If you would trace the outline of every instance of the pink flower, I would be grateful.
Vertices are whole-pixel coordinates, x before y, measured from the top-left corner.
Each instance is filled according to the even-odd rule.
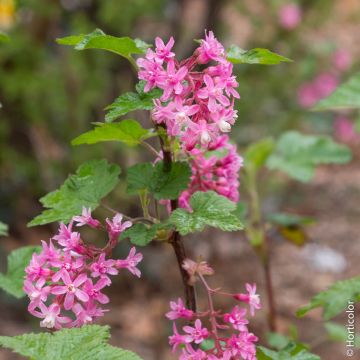
[[[116,237],[122,232],[128,228],[132,226],[132,224],[130,221],[126,221],[122,224],[123,215],[118,213],[113,218],[111,222],[109,219],[106,219],[107,227],[110,237]]]
[[[322,73],[318,75],[317,76],[314,81],[314,85],[316,89],[319,99],[325,98],[326,97],[330,95],[336,88],[338,84],[338,80],[336,76],[334,74],[330,73]]]
[[[172,36],[166,45],[165,45],[162,39],[158,37],[155,40],[156,48],[154,53],[151,49],[148,49],[148,51],[146,55],[146,58],[150,60],[154,60],[159,63],[162,64],[164,61],[167,62],[174,58],[175,54],[174,52],[170,52],[175,42],[173,37]]]
[[[41,279],[42,279],[46,280],[52,273],[51,269],[46,268],[44,265],[46,264],[46,260],[41,256],[35,253],[34,253],[31,260],[29,265],[25,270],[26,273],[28,277],[31,281],[35,281]]]
[[[185,343],[191,342],[187,336],[185,335],[180,335],[177,330],[175,323],[173,325],[173,335],[171,336],[169,336],[169,343],[172,347],[172,351],[176,351],[179,345],[187,344]]]
[[[88,279],[84,284],[83,289],[89,297],[89,298],[97,301],[102,304],[106,304],[109,302],[109,298],[105,294],[101,293],[101,291],[104,287],[108,286],[108,282],[106,278],[102,278],[94,285],[91,279]]]
[[[60,306],[56,303],[51,304],[49,307],[40,302],[39,307],[41,311],[33,310],[32,309],[31,314],[35,316],[43,319],[40,323],[41,327],[60,329],[64,324],[68,324],[72,320],[68,317],[64,317],[60,315],[60,310],[61,310]]]
[[[140,271],[136,266],[140,263],[144,256],[140,253],[136,253],[136,248],[132,247],[127,258],[124,260],[117,260],[115,265],[119,268],[124,268],[128,269],[131,273],[138,277],[142,276]]]
[[[118,271],[115,266],[116,266],[116,261],[112,259],[105,260],[105,254],[103,253],[99,255],[99,259],[91,265],[91,276],[93,277],[97,277],[99,276],[105,278],[109,280],[106,274],[113,275],[117,275]]]
[[[298,96],[298,102],[301,106],[305,108],[309,108],[313,106],[319,99],[319,97],[317,91],[315,87],[312,83],[305,83],[299,88],[297,98]]]
[[[336,68],[340,71],[346,71],[351,67],[352,63],[352,58],[350,52],[344,49],[340,49],[336,51],[333,56],[333,63]]]
[[[69,272],[67,273],[72,274],[83,267],[84,263],[84,262],[83,258],[79,257],[74,258],[70,253],[65,253],[60,259],[51,261],[51,265],[55,268],[60,268],[60,270],[55,273],[52,277],[52,281],[56,282],[60,280],[61,279],[64,272]]]
[[[24,283],[24,290],[26,294],[27,294],[31,302],[30,301],[29,309],[33,309],[38,306],[42,303],[46,301],[51,290],[50,286],[44,286],[45,284],[45,280],[43,279],[39,279],[34,285],[32,281],[26,279]]]
[[[227,342],[227,349],[225,352],[225,356],[230,356],[235,358],[240,355],[243,359],[252,360],[256,360],[256,349],[254,343],[259,339],[251,333],[245,331],[237,335],[233,334]]]
[[[359,142],[360,138],[360,134],[356,131],[354,127],[354,123],[349,119],[346,117],[342,116],[338,116],[335,120],[334,125],[334,129],[335,137],[340,141],[346,143],[355,143]]]
[[[291,3],[290,3],[281,7],[279,13],[279,22],[282,27],[288,30],[292,30],[297,27],[300,23],[302,19],[302,13],[300,8],[297,4]]]
[[[97,220],[92,218],[91,213],[91,208],[85,209],[87,208],[83,207],[81,216],[74,216],[72,220],[78,223],[77,225],[78,227],[82,226],[87,225],[93,228],[98,228],[96,227],[100,226],[100,222]]]
[[[188,334],[186,336],[189,342],[194,342],[195,344],[199,344],[209,336],[209,331],[205,328],[202,327],[201,319],[197,319],[195,322],[195,327],[189,326],[184,326],[183,328],[184,332]]]
[[[179,318],[183,318],[189,320],[194,316],[193,311],[185,308],[184,304],[181,298],[178,298],[178,301],[176,302],[171,301],[170,304],[171,311],[166,314],[166,317],[171,320],[174,320]]]
[[[62,246],[64,249],[64,251],[70,251],[74,253],[79,255],[83,253],[84,252],[84,248],[80,237],[80,233],[76,232],[72,232],[72,228],[73,222],[72,220],[68,226],[62,223],[61,222],[59,231],[57,235],[52,238],[57,241],[58,241],[58,244]]]
[[[232,309],[231,313],[228,313],[224,314],[224,321],[229,323],[232,324],[233,328],[239,331],[247,331],[247,326],[246,326],[249,322],[245,317],[246,313],[246,309],[240,308],[236,306]]]
[[[163,89],[164,92],[161,98],[162,101],[167,101],[173,93],[177,95],[181,94],[184,88],[183,82],[188,72],[187,68],[185,66],[181,67],[177,70],[175,67],[175,63],[172,59],[168,63],[165,77],[163,82],[159,84],[159,87]]]
[[[217,111],[217,102],[224,106],[229,106],[230,102],[228,98],[223,94],[225,84],[219,83],[215,84],[213,80],[209,75],[205,74],[204,77],[204,83],[207,86],[198,90],[197,95],[200,99],[208,99],[208,108],[211,113]]]
[[[75,296],[79,301],[88,302],[89,298],[88,294],[79,288],[87,279],[87,275],[83,273],[79,275],[74,279],[72,279],[67,271],[64,271],[62,275],[62,279],[64,282],[64,286],[53,286],[51,293],[57,295],[61,295],[65,294],[65,298],[64,305],[65,310],[70,310],[74,304]]]
[[[197,62],[200,64],[205,64],[212,60],[222,62],[226,62],[225,56],[225,52],[224,48],[220,42],[216,39],[213,32],[209,31],[207,34],[205,31],[205,39],[201,41],[200,47],[197,50],[198,57],[197,58]]]
[[[250,285],[251,284],[246,284],[246,288],[248,292],[248,294],[238,294],[234,295],[234,298],[240,301],[248,303],[250,307],[250,312],[252,316],[254,316],[255,310],[261,309],[260,298],[260,297],[256,292],[256,284]]]

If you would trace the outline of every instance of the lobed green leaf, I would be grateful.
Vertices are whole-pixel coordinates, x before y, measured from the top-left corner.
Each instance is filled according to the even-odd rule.
[[[346,82],[338,87],[329,97],[323,99],[314,106],[313,110],[322,111],[330,110],[353,109],[360,109],[360,72],[353,76]]]
[[[109,345],[108,341],[110,337],[108,326],[90,325],[86,325],[80,328],[64,329],[52,333],[26,334],[12,337],[0,336],[0,345],[10,349],[19,354],[27,357],[32,360],[105,360],[142,360],[139,356],[132,352]]]
[[[270,51],[271,50],[260,48],[256,48],[249,50],[244,50],[239,47],[233,44],[227,51],[227,60],[235,64],[253,64],[274,65],[278,64],[282,62],[291,62],[293,61],[283,56]]]
[[[135,146],[141,143],[141,141],[150,137],[154,135],[150,129],[145,129],[136,121],[131,119],[127,119],[114,124],[108,123],[97,123],[95,129],[82,134],[76,138],[72,141],[72,145],[93,144],[101,142],[112,141],[117,141],[122,142],[129,146]]]
[[[145,43],[138,40],[134,40],[128,37],[120,37],[122,38],[106,35],[101,29],[97,29],[92,32],[88,34],[84,35],[70,36],[59,39],[56,40],[58,44],[65,45],[74,46],[75,50],[96,49],[100,49],[109,51],[115,53],[128,59],[132,59],[131,56],[133,54],[141,54],[145,53]]]
[[[23,290],[23,285],[25,274],[25,268],[29,263],[32,256],[34,252],[40,252],[41,248],[37,246],[25,246],[17,249],[11,252],[7,260],[7,270],[6,274],[0,273],[0,286],[3,290],[17,298],[22,298],[25,294]]]
[[[205,227],[207,225],[218,228],[224,231],[232,231],[241,230],[243,227],[242,223],[236,215],[232,213],[236,210],[236,204],[228,199],[212,191],[204,192],[199,191],[192,195],[190,202],[192,213],[184,209],[177,209],[171,213],[169,221],[174,225],[181,235],[186,235],[195,232],[202,231]]]
[[[266,348],[262,346],[258,346],[256,356],[258,360],[320,360],[320,356],[310,353],[307,348],[304,344],[291,341],[283,348],[279,351],[274,351]]]
[[[300,308],[296,313],[298,317],[302,317],[311,310],[320,307],[323,309],[323,317],[326,321],[334,317],[347,308],[349,301],[354,301],[352,302],[360,301],[360,277],[355,277],[350,279],[346,280],[339,281],[330,286],[327,290],[321,292],[315,296],[311,299],[310,303]]]
[[[279,170],[284,172],[291,177],[297,180],[305,182],[310,181],[314,175],[316,166],[322,164],[343,164],[351,161],[351,152],[347,146],[335,143],[330,137],[324,136],[316,136],[304,135],[294,131],[290,131],[283,134],[278,141],[274,151],[267,160],[266,166],[272,170]]]
[[[149,110],[153,109],[154,105],[153,100],[160,97],[163,92],[159,89],[154,89],[146,93],[144,91],[144,82],[137,83],[136,90],[138,92],[128,92],[120,96],[110,105],[105,110],[109,110],[105,117],[105,122],[111,122],[120,117],[130,112],[137,110]]]
[[[126,191],[130,194],[134,194],[145,190],[153,194],[155,199],[159,200],[162,199],[177,199],[181,192],[187,188],[191,175],[191,170],[188,164],[184,162],[173,162],[170,171],[165,171],[163,162],[159,161],[154,165],[147,163],[138,164],[128,169],[127,180],[128,187]]]
[[[81,214],[83,207],[89,207],[93,210],[98,206],[101,199],[105,197],[108,193],[114,189],[118,182],[118,177],[120,173],[120,168],[116,165],[112,164],[108,164],[106,160],[92,160],[83,164],[79,167],[74,175],[70,175],[59,189],[52,192],[40,199],[40,201],[46,209],[38,216],[31,221],[27,226],[41,225],[57,221],[61,221],[65,223],[69,222],[73,216]]]

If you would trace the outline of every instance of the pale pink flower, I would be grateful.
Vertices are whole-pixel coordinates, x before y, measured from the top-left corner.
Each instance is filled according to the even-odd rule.
[[[251,285],[247,283],[246,285],[246,289],[248,292],[248,294],[242,294],[242,293],[234,295],[234,298],[240,301],[248,303],[250,307],[250,313],[253,317],[255,313],[255,310],[261,309],[260,298],[260,297],[256,292],[256,284]]]
[[[117,213],[113,218],[111,222],[109,219],[106,219],[107,227],[110,237],[115,237],[119,235],[121,233],[128,228],[132,226],[132,224],[130,221],[126,221],[122,224],[123,215],[119,213]]]
[[[65,294],[65,298],[64,305],[65,310],[70,310],[74,304],[75,296],[79,300],[85,302],[89,301],[89,297],[87,293],[83,291],[80,287],[87,279],[87,275],[83,273],[79,275],[74,279],[72,279],[67,271],[63,271],[62,278],[64,285],[60,285],[52,287],[52,294],[57,295],[61,295]]]
[[[194,342],[195,344],[199,344],[209,336],[209,332],[207,328],[203,327],[200,318],[195,321],[194,327],[190,326],[184,326],[183,328],[184,332],[188,334],[186,336],[189,342]]]
[[[302,19],[302,13],[301,9],[297,4],[293,3],[288,3],[281,7],[279,13],[279,22],[282,27],[288,30],[292,30],[296,28],[300,23]]]
[[[41,303],[39,305],[40,311],[34,310],[30,311],[32,315],[43,319],[40,323],[41,328],[42,327],[59,329],[65,324],[71,323],[71,319],[69,317],[65,317],[60,315],[61,308],[60,308],[59,304],[55,303],[51,304],[48,308],[45,304]]]
[[[182,318],[189,320],[193,317],[194,314],[193,311],[186,308],[181,298],[178,298],[177,302],[171,301],[170,304],[171,311],[166,314],[166,317],[171,320]]]
[[[77,222],[76,226],[80,227],[81,226],[87,225],[93,228],[96,228],[100,226],[100,222],[92,217],[91,214],[91,208],[89,208],[83,207],[81,216],[75,216],[73,217],[73,221]]]
[[[136,248],[132,247],[127,258],[124,260],[117,260],[116,263],[116,267],[119,268],[125,268],[129,270],[132,274],[138,277],[142,276],[140,271],[136,266],[140,263],[144,256],[140,253],[136,253]]]

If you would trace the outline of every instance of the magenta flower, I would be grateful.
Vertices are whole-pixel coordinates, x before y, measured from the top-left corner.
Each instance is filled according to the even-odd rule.
[[[235,306],[230,313],[228,313],[224,314],[224,321],[231,324],[233,328],[239,331],[247,331],[247,327],[246,325],[250,322],[245,318],[246,314],[246,309],[240,308],[237,306]]]
[[[184,332],[188,334],[186,337],[189,343],[190,342],[194,342],[195,344],[199,344],[209,336],[209,332],[207,328],[203,327],[200,319],[195,320],[195,325],[194,327],[190,326],[184,326],[183,328]]]
[[[108,286],[108,282],[106,278],[102,278],[94,285],[91,279],[88,279],[84,284],[83,289],[89,297],[89,298],[97,301],[102,304],[106,304],[109,302],[109,298],[105,294],[101,293],[101,291],[104,287]]]
[[[126,221],[122,224],[123,215],[119,213],[113,217],[112,221],[106,218],[107,228],[110,237],[115,237],[128,228],[132,226],[132,224],[130,221]]]
[[[163,82],[159,85],[164,91],[160,101],[167,101],[173,93],[177,95],[181,94],[184,88],[183,82],[188,72],[187,68],[184,66],[176,70],[174,61],[170,59],[167,66],[166,75]]]
[[[109,279],[108,278],[105,274],[113,275],[117,275],[118,271],[115,266],[116,266],[116,261],[112,259],[105,260],[105,255],[103,252],[99,257],[99,259],[91,265],[91,276],[94,277],[100,277],[98,276]]]
[[[147,50],[146,58],[150,60],[154,60],[159,63],[162,64],[164,61],[167,62],[174,58],[175,54],[174,52],[170,52],[175,42],[173,37],[171,37],[166,45],[164,43],[162,39],[158,37],[156,37],[155,41],[156,49],[155,47],[155,52],[150,49]]]
[[[136,248],[132,247],[127,258],[124,260],[117,260],[116,263],[116,267],[119,268],[124,268],[128,269],[131,273],[140,278],[141,274],[140,270],[136,267],[141,260],[143,259],[143,255],[140,253],[136,253]]]
[[[224,48],[220,42],[216,39],[213,32],[209,31],[207,34],[205,31],[205,39],[201,40],[200,46],[197,50],[198,55],[197,60],[199,64],[205,64],[212,60],[220,62],[226,62],[225,56],[225,52]]]
[[[166,314],[166,317],[171,320],[182,318],[189,320],[192,319],[193,315],[194,315],[192,310],[186,309],[183,302],[181,298],[178,298],[177,302],[171,301],[170,304],[171,311]]]
[[[340,71],[346,71],[351,67],[352,63],[352,58],[350,52],[344,49],[340,49],[336,51],[333,56],[333,63],[336,68]]]
[[[93,228],[95,228],[99,227],[100,223],[99,221],[91,217],[91,208],[86,209],[86,207],[83,207],[81,216],[75,216],[73,217],[73,221],[77,222],[77,225],[75,225],[79,227],[82,226],[87,225]]]
[[[238,294],[234,295],[234,298],[240,301],[248,303],[250,307],[250,312],[252,316],[254,316],[255,310],[261,309],[260,298],[260,297],[256,292],[256,284],[251,285],[247,283],[246,285],[246,289],[248,292],[248,294]]]
[[[192,341],[185,335],[182,335],[178,333],[175,323],[173,323],[173,335],[171,336],[169,336],[169,343],[172,347],[172,350],[173,352],[177,350],[178,346],[185,344]]]
[[[39,305],[40,311],[34,310],[30,310],[31,314],[39,318],[44,319],[40,323],[41,327],[60,329],[63,325],[71,322],[71,318],[62,316],[60,314],[61,307],[56,303],[52,303],[48,308],[45,304],[41,303]]]
[[[239,356],[243,359],[252,360],[256,360],[256,348],[254,344],[258,339],[256,336],[251,333],[245,332],[240,333],[239,335],[232,335],[231,337],[227,342],[227,349],[225,352],[225,356],[230,356],[230,359],[235,358]]]
[[[60,280],[65,272],[67,272],[71,275],[82,268],[84,266],[84,262],[83,258],[79,257],[74,258],[70,253],[65,253],[59,260],[55,260],[51,262],[51,265],[56,268],[60,268],[52,277],[52,281],[56,282]]]
[[[51,269],[49,269],[44,266],[46,263],[46,259],[42,256],[35,253],[34,253],[31,260],[29,265],[25,270],[26,273],[29,280],[34,281],[41,279],[46,280],[52,273]]]
[[[88,279],[86,274],[83,273],[79,275],[74,279],[72,279],[67,271],[64,271],[62,275],[62,279],[64,282],[64,286],[54,286],[51,292],[55,295],[61,295],[65,294],[65,298],[64,305],[65,310],[70,310],[74,304],[75,296],[79,300],[85,302],[89,301],[89,295],[79,287]]]
[[[219,83],[215,84],[213,80],[209,75],[205,74],[204,77],[204,82],[206,87],[202,88],[197,92],[197,96],[201,99],[208,99],[208,108],[211,113],[217,111],[217,102],[224,106],[229,106],[230,102],[228,98],[223,94],[225,84]]]

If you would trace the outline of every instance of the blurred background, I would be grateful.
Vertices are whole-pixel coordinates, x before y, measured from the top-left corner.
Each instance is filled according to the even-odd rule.
[[[123,92],[133,89],[136,80],[127,61],[113,54],[94,50],[79,52],[56,44],[54,39],[72,34],[88,33],[98,27],[110,35],[137,37],[151,43],[156,35],[166,39],[173,35],[176,41],[176,52],[179,58],[190,55],[196,45],[192,40],[203,37],[205,29],[213,30],[220,41],[228,46],[234,43],[245,49],[263,46],[292,59],[293,63],[275,66],[245,65],[236,67],[241,97],[237,104],[239,117],[231,137],[241,150],[253,141],[266,136],[276,137],[286,130],[295,129],[307,133],[327,134],[352,147],[354,158],[350,165],[320,168],[311,185],[302,185],[279,175],[269,177],[264,173],[262,187],[265,213],[288,211],[316,218],[317,222],[307,231],[308,244],[300,248],[278,238],[273,245],[273,275],[279,313],[279,329],[286,334],[289,327],[298,327],[301,340],[310,344],[314,352],[329,360],[343,359],[344,345],[330,342],[323,328],[319,312],[314,311],[301,320],[295,318],[294,311],[317,292],[336,280],[359,274],[360,190],[359,143],[359,114],[355,112],[329,113],[313,113],[308,109],[359,69],[360,39],[360,2],[356,0],[151,0],[0,0],[0,30],[9,34],[12,41],[0,44],[0,209],[0,220],[10,225],[10,235],[0,241],[0,270],[6,270],[6,254],[20,246],[38,244],[41,239],[48,239],[55,227],[49,226],[27,229],[26,224],[41,211],[38,198],[59,186],[81,162],[96,157],[105,157],[125,168],[143,157],[138,151],[113,143],[71,148],[70,140],[92,127],[91,123],[104,120],[104,108]],[[112,344],[132,349],[148,360],[164,360],[172,358],[167,345],[170,325],[164,317],[169,300],[183,295],[171,248],[154,244],[146,249],[142,267],[143,279],[136,281],[125,275],[118,278],[111,290],[111,312],[100,321],[112,326]],[[200,236],[188,236],[186,246],[194,249],[194,255],[203,255],[214,267],[217,272],[212,284],[240,292],[245,281],[259,283],[260,294],[264,294],[261,267],[251,248],[240,235],[212,231]],[[38,322],[26,313],[26,300],[17,301],[0,291],[0,335],[13,335],[39,330]],[[112,199],[113,206],[130,215],[138,215],[137,199],[128,197],[121,186]],[[254,319],[252,329],[266,345],[265,310]],[[6,350],[0,350],[0,360],[20,359]]]

